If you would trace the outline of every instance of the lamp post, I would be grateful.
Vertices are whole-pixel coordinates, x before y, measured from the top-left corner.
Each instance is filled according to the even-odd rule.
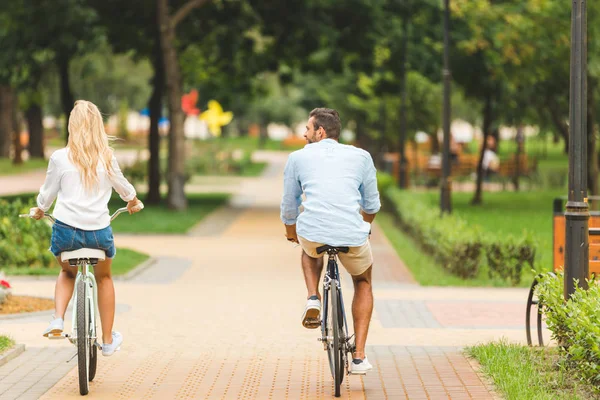
[[[407,162],[405,154],[405,148],[407,124],[406,119],[407,86],[407,67],[408,25],[408,21],[409,17],[408,13],[408,9],[406,9],[402,18],[402,30],[403,34],[402,41],[402,57],[400,74],[402,82],[401,95],[400,122],[399,158],[399,187],[403,189],[407,188],[408,184],[407,173]]]
[[[587,198],[587,31],[586,0],[572,0],[570,87],[570,124],[569,147],[569,190],[565,216],[566,220],[565,271],[564,298],[568,299],[576,289],[574,279],[578,280],[579,286],[587,289],[587,279],[589,274],[588,223],[590,214]]]
[[[449,64],[449,0],[444,0],[444,61],[443,76],[444,84],[443,107],[443,141],[442,164],[441,194],[440,198],[441,212],[451,213],[452,208],[451,201],[451,184],[450,145],[450,96],[451,74]]]

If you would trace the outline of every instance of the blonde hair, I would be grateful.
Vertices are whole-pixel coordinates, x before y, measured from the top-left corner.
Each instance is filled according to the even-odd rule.
[[[97,187],[99,181],[97,169],[99,163],[104,167],[109,175],[113,175],[112,166],[113,149],[109,145],[109,140],[114,139],[106,134],[101,113],[96,105],[88,101],[82,100],[77,100],[70,114],[68,125],[69,137],[67,147],[69,150],[69,157],[72,163],[77,167],[80,172],[82,181],[85,188],[90,191]]]

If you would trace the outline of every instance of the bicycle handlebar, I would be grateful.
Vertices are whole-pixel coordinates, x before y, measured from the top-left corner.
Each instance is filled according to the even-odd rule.
[[[127,207],[122,207],[117,210],[111,215],[110,220],[111,222],[118,216],[123,213],[128,211]],[[49,219],[55,224],[56,220],[53,215],[45,212],[43,216]],[[140,210],[144,209],[144,204],[141,202],[134,206]],[[31,218],[33,214],[20,214],[19,217],[22,218]]]

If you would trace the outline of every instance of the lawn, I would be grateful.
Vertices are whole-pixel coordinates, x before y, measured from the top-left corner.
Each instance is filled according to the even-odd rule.
[[[500,342],[467,348],[466,352],[480,363],[484,374],[491,378],[498,392],[508,400],[538,400],[565,399],[580,400],[596,398],[593,393],[591,388],[582,385],[570,376],[571,374],[557,365],[558,353],[557,348],[546,348],[528,347]]]
[[[184,211],[177,211],[169,209],[165,203],[158,205],[146,205],[143,211],[133,215],[123,214],[116,219],[111,224],[115,233],[160,233],[181,234],[185,233],[211,212],[226,202],[229,197],[229,194],[210,193],[204,194],[192,194],[188,195],[188,208]],[[109,204],[109,209],[113,212],[119,208],[123,207],[127,204],[117,197],[113,197]]]
[[[12,339],[6,336],[2,335],[0,335],[0,354],[1,354],[5,351],[13,347],[15,343],[14,342]]]
[[[204,141],[197,141],[196,143],[200,148],[203,146],[208,146],[218,144],[221,149],[226,150],[230,150],[239,149],[247,151],[252,151],[259,150],[259,138],[253,137],[245,136],[243,137],[223,137],[216,139]],[[299,149],[304,147],[304,143],[300,145],[290,146],[284,145],[283,142],[271,139],[266,139],[263,149],[266,150],[281,150],[288,151]]]
[[[0,176],[20,174],[37,170],[45,170],[48,165],[48,161],[39,159],[32,159],[24,162],[20,165],[14,165],[10,159],[0,158]]]
[[[117,254],[111,267],[113,275],[117,276],[126,274],[138,266],[145,261],[149,259],[149,255],[124,248],[117,248]],[[10,276],[26,275],[31,276],[56,276],[59,270],[59,266],[57,262],[48,268],[40,267],[29,268],[17,267],[11,267],[3,269],[6,274]]]

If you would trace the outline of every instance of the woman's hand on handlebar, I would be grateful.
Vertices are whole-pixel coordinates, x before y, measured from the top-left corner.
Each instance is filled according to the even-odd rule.
[[[135,198],[127,203],[127,207],[129,214],[133,214],[138,212],[142,210],[142,203],[136,196]]]
[[[44,211],[37,207],[34,207],[30,209],[30,217],[36,220],[39,220],[43,218],[44,216]]]

